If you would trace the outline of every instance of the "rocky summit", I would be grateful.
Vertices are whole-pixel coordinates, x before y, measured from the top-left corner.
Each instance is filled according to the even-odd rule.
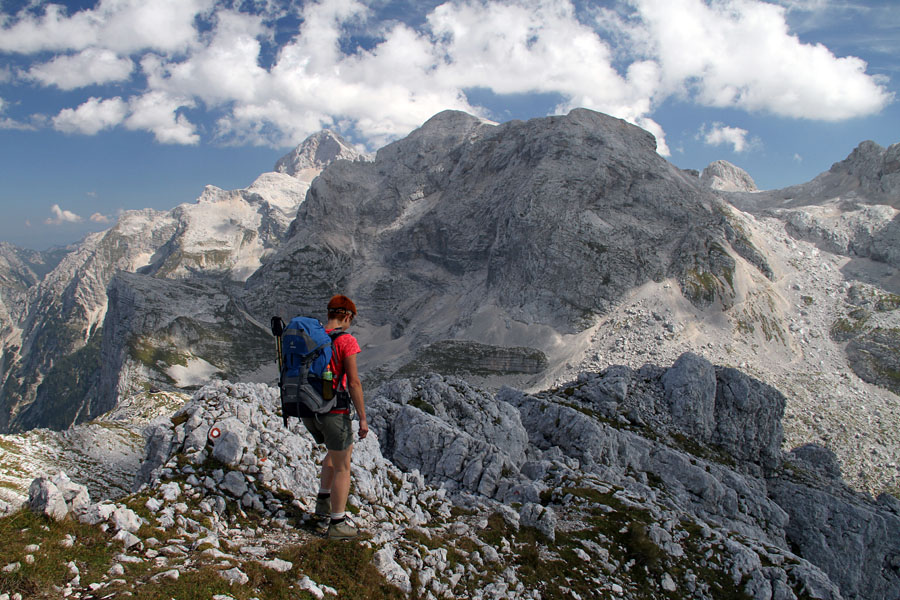
[[[128,211],[112,228],[65,249],[39,254],[0,244],[0,439],[0,507],[5,536],[23,540],[0,552],[3,593],[25,595],[32,585],[83,598],[137,592],[148,581],[179,597],[178,585],[211,585],[217,598],[347,595],[358,585],[377,586],[386,596],[512,598],[895,598],[898,594],[897,502],[900,456],[900,253],[896,145],[886,149],[867,141],[810,183],[760,192],[747,172],[720,160],[700,172],[677,169],[657,154],[653,136],[623,121],[584,109],[568,115],[496,124],[457,111],[442,112],[402,139],[364,156],[330,131],[312,136],[246,189],[227,191],[209,185],[195,202],[167,211]],[[278,413],[274,341],[268,327],[270,316],[317,315],[334,292],[353,296],[361,312],[354,324],[374,432],[356,450],[354,511],[373,537],[347,546],[360,578],[355,583],[306,558],[324,544],[309,513],[317,451],[294,422],[285,430]],[[44,585],[35,581],[44,555],[69,568]],[[103,547],[117,552],[89,563],[67,549]]]

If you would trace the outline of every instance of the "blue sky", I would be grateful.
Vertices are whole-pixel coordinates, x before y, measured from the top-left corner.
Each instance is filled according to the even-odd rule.
[[[69,243],[109,226],[123,209],[166,209],[195,200],[207,183],[228,189],[245,187],[309,134],[330,127],[369,151],[403,136],[442,109],[458,109],[499,121],[561,114],[580,105],[626,119],[656,134],[660,153],[679,167],[699,169],[720,158],[745,168],[763,189],[806,182],[869,138],[884,146],[900,142],[900,5],[894,0],[606,0],[464,0],[436,1],[281,0],[0,0],[0,240],[36,249]]]

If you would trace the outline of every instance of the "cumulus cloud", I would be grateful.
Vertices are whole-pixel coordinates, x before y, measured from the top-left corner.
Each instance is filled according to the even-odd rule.
[[[51,209],[53,216],[45,220],[45,223],[49,225],[60,225],[66,223],[77,223],[83,220],[80,216],[70,211],[62,209],[58,204],[54,204]]]
[[[70,90],[94,84],[102,84],[127,80],[134,69],[134,62],[129,57],[119,57],[115,52],[105,49],[89,48],[77,54],[59,56],[48,62],[34,66],[28,70],[26,77],[48,87],[52,85],[64,90]]]
[[[63,5],[48,3],[40,15],[25,9],[14,17],[4,16],[0,22],[0,51],[28,54],[46,51],[76,51],[94,47],[103,47],[126,54],[140,50],[156,50],[166,52],[176,52],[185,50],[197,41],[198,35],[194,19],[214,8],[215,0],[155,0],[151,3],[144,0],[100,0],[96,7],[69,14]]]
[[[834,121],[876,113],[894,98],[879,78],[868,75],[862,59],[836,56],[824,45],[803,43],[788,29],[785,7],[758,0],[620,0],[614,9],[593,8],[579,12],[573,0],[450,0],[433,9],[414,25],[397,21],[377,22],[376,5],[358,0],[312,0],[295,9],[301,24],[295,34],[272,53],[276,25],[271,13],[286,10],[268,2],[264,13],[248,14],[235,8],[249,4],[208,0],[100,0],[94,8],[69,14],[55,3],[0,20],[0,51],[24,53],[63,52],[62,56],[26,70],[28,78],[70,90],[87,84],[129,81],[137,61],[147,85],[128,91],[129,99],[92,100],[59,113],[52,123],[58,130],[94,133],[121,123],[128,129],[150,131],[160,143],[198,144],[202,131],[191,119],[215,119],[218,141],[285,146],[325,127],[350,129],[375,146],[407,133],[442,109],[458,109],[489,117],[465,92],[478,87],[500,95],[542,93],[561,97],[556,113],[582,106],[621,117],[657,135],[659,152],[668,155],[664,129],[652,118],[657,107],[672,96],[706,106],[768,112],[787,117]],[[736,148],[749,142],[724,128],[717,134]],[[355,46],[352,33],[365,32],[366,47]],[[789,5],[816,0],[782,0]]]
[[[186,116],[176,112],[183,107],[191,107],[195,105],[193,101],[172,96],[164,92],[150,92],[139,97],[132,98],[129,104],[131,114],[123,121],[126,128],[133,130],[143,130],[152,132],[158,142],[166,144],[178,144],[193,145],[199,143],[200,139],[194,124],[190,122]]]
[[[747,137],[749,133],[746,129],[728,126],[717,122],[710,127],[704,126],[701,130],[699,135],[706,144],[714,146],[725,145],[731,145],[735,153],[740,153],[758,144],[758,140],[748,140]]]
[[[53,128],[66,133],[78,133],[92,135],[106,129],[114,127],[122,122],[127,113],[127,103],[119,97],[104,100],[93,97],[74,109],[64,109],[52,119]]]
[[[856,57],[837,57],[822,44],[805,44],[789,32],[783,7],[756,0],[725,0],[708,4],[703,0],[631,0],[643,27],[631,33],[661,67],[661,82],[665,91],[689,97],[706,106],[733,107],[751,111],[765,111],[788,117],[835,121],[876,113],[894,99],[878,78],[866,74],[866,62]]]
[[[89,218],[91,222],[105,224],[110,222],[110,217],[107,216],[100,213],[94,213]]]

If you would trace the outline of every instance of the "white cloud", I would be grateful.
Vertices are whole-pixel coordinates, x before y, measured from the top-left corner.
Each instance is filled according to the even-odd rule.
[[[167,52],[183,51],[196,42],[198,35],[195,25],[195,18],[214,7],[214,0],[100,0],[96,7],[68,14],[64,6],[57,4],[47,4],[42,15],[23,10],[14,18],[4,15],[0,17],[0,51],[28,54],[45,51],[76,51],[94,47],[103,47],[125,54],[145,49]]]
[[[66,133],[78,133],[91,135],[121,125],[130,130],[141,130],[153,133],[158,142],[166,144],[183,144],[192,145],[199,142],[196,126],[183,115],[178,113],[180,108],[196,106],[193,100],[171,96],[164,92],[150,92],[140,96],[131,97],[127,102],[119,97],[103,100],[93,97],[75,109],[64,109],[52,119],[53,128]]]
[[[59,225],[65,223],[77,223],[83,220],[80,216],[70,211],[62,209],[58,204],[54,204],[51,208],[51,212],[53,213],[53,217],[47,218],[44,223],[51,225]]]
[[[119,57],[114,51],[95,48],[89,48],[77,54],[59,56],[48,62],[34,66],[28,71],[26,77],[47,86],[54,85],[64,90],[70,90],[94,84],[102,84],[127,80],[134,69],[134,62],[129,57]]]
[[[721,123],[716,122],[707,130],[706,126],[701,128],[700,135],[706,144],[714,146],[725,145],[731,145],[735,153],[741,153],[758,143],[754,140],[749,142],[747,138],[749,132],[741,128],[726,126]]]
[[[347,127],[377,146],[405,134],[442,109],[458,109],[489,116],[466,97],[465,90],[484,87],[498,94],[557,93],[562,99],[556,113],[582,106],[621,117],[654,133],[661,154],[669,154],[662,126],[652,118],[658,105],[674,96],[703,105],[830,121],[877,113],[893,98],[879,79],[866,74],[866,63],[855,57],[838,58],[823,45],[803,44],[786,25],[787,8],[758,0],[620,0],[617,10],[595,8],[578,15],[572,0],[449,0],[432,10],[421,25],[374,22],[373,3],[356,0],[311,0],[290,8],[302,19],[296,35],[278,49],[276,56],[263,58],[265,44],[276,39],[272,15],[288,9],[265,1],[265,14],[249,15],[232,7],[249,4],[209,0],[99,0],[96,7],[68,15],[60,5],[46,4],[39,13],[23,11],[14,18],[0,16],[0,51],[27,53],[62,51],[64,55],[25,70],[32,80],[65,88],[129,80],[138,61],[147,86],[129,91],[131,99],[89,100],[77,108],[61,111],[52,122],[58,130],[94,133],[121,123],[130,129],[151,131],[161,143],[197,144],[201,133],[183,109],[197,109],[216,119],[215,137],[224,142],[290,145],[322,127]],[[347,50],[351,32],[366,31],[369,46]],[[793,8],[815,6],[819,0],[781,0]],[[196,25],[198,18],[212,28],[201,32]]]
[[[107,216],[100,213],[94,213],[89,218],[91,222],[104,224],[110,222],[110,218]]]
[[[632,0],[642,22],[640,46],[648,49],[660,66],[664,91],[689,96],[706,106],[733,107],[751,111],[767,111],[781,116],[829,121],[837,121],[876,113],[893,99],[879,79],[866,74],[866,62],[856,57],[837,57],[823,45],[804,44],[788,31],[783,7],[754,0],[724,0],[708,4],[703,0]]]
[[[196,104],[189,99],[178,98],[162,92],[150,92],[139,97],[132,98],[129,103],[131,113],[124,122],[125,127],[132,130],[143,130],[152,132],[158,142],[166,144],[178,144],[193,145],[199,143],[199,136],[196,131],[196,126],[189,121],[186,116],[177,112],[181,107],[192,107]]]
[[[126,103],[119,97],[103,100],[93,97],[74,109],[64,109],[52,119],[53,128],[66,133],[78,133],[92,135],[106,129],[114,127],[121,123],[126,116],[128,108]]]
[[[9,106],[9,102],[0,97],[0,130],[35,130],[34,126],[30,124],[21,122],[11,118],[3,116]]]
[[[150,88],[176,95],[196,97],[211,105],[234,101],[249,102],[265,94],[265,80],[268,73],[258,65],[261,45],[257,38],[266,34],[261,18],[222,10],[217,16],[215,30],[205,45],[192,53],[189,60],[167,61],[156,55],[147,55],[142,62],[142,67],[148,78]]]

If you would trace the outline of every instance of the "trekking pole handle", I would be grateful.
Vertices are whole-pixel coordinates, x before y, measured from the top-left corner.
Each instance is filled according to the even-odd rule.
[[[271,329],[272,333],[276,338],[276,343],[277,359],[279,370],[279,374],[283,369],[282,342],[282,335],[285,328],[285,324],[283,320],[280,316],[273,316],[271,319]]]
[[[273,316],[271,319],[271,330],[273,335],[280,338],[285,328],[285,323],[280,316]]]

